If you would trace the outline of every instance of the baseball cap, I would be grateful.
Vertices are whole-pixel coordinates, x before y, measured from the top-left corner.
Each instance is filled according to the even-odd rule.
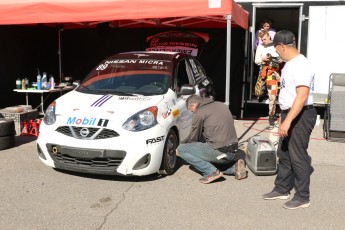
[[[280,30],[282,31],[277,32],[274,37],[273,42],[274,45],[283,44],[283,45],[294,44],[296,43],[294,34],[290,31],[284,30]]]

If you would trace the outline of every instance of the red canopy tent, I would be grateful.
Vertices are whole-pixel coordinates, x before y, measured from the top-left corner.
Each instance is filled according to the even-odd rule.
[[[143,27],[147,26],[158,27],[184,27],[227,28],[226,92],[225,103],[229,105],[230,71],[230,51],[231,27],[236,26],[244,29],[248,29],[248,13],[244,10],[232,0],[130,0],[31,0],[0,0],[0,25],[29,24],[45,23],[46,24],[63,24],[68,27],[83,26],[92,26],[102,22],[108,22],[110,27]]]

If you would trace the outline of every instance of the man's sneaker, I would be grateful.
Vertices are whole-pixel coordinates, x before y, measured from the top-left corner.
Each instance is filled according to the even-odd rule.
[[[206,184],[210,183],[215,180],[223,176],[223,173],[217,169],[216,171],[205,177],[200,179],[199,181],[204,184]]]
[[[283,194],[278,192],[274,190],[269,193],[267,193],[262,196],[264,198],[262,199],[269,200],[273,200],[280,199],[285,200],[290,198],[290,193],[287,193]]]
[[[310,206],[310,201],[302,201],[295,199],[293,199],[283,204],[283,207],[287,209],[292,209],[290,210],[301,208],[306,208]]]
[[[235,167],[235,171],[234,173],[235,175],[235,179],[239,180],[247,178],[246,164],[244,160],[243,159],[239,159],[236,163]]]

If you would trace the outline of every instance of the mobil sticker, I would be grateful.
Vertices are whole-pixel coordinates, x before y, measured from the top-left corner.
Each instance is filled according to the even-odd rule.
[[[96,126],[107,127],[109,120],[107,119],[96,118],[88,117],[84,117],[80,118],[76,117],[69,117],[66,124],[69,125],[75,125],[92,126]]]

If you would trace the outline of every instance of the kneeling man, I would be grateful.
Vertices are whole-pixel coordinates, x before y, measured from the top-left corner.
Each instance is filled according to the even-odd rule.
[[[233,118],[229,108],[221,102],[215,101],[211,98],[202,98],[196,95],[191,95],[186,101],[186,106],[193,114],[191,132],[188,139],[188,143],[181,144],[176,151],[177,155],[183,159],[201,173],[204,177],[200,179],[201,183],[207,184],[223,176],[223,174],[231,175],[235,175],[235,178],[239,180],[247,177],[246,165],[244,160],[244,156],[243,152],[238,150],[238,141]],[[219,168],[224,168],[224,170],[217,169]]]

